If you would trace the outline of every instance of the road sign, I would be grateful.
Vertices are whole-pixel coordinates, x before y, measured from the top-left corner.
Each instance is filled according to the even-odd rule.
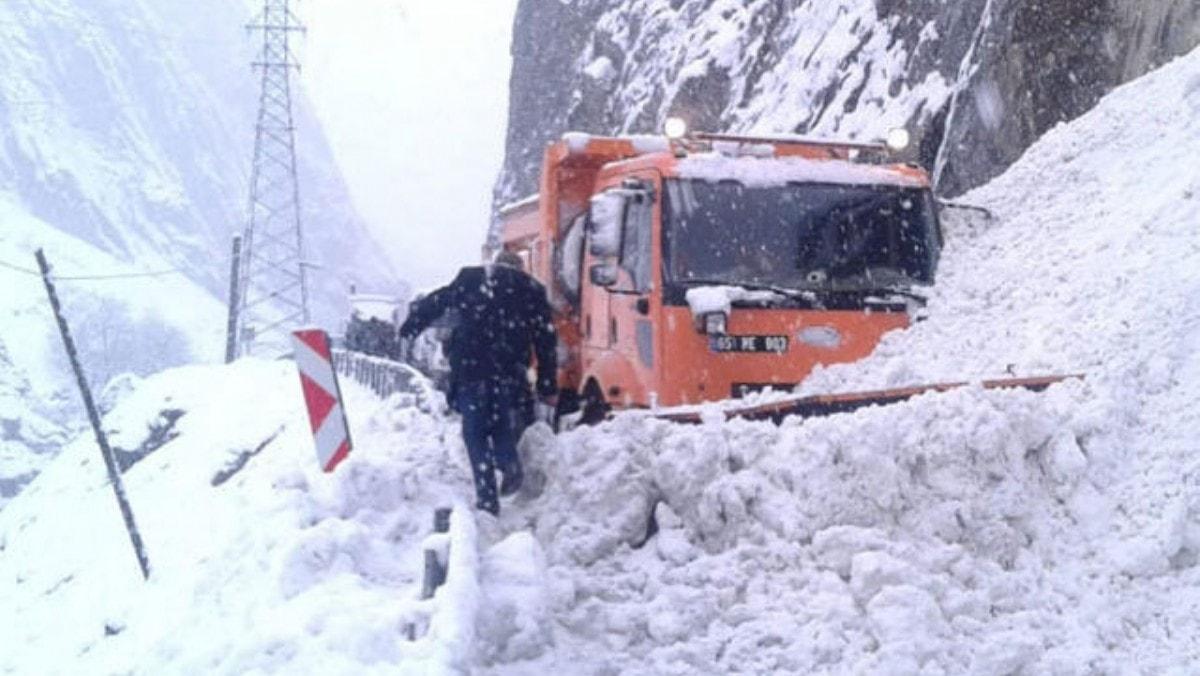
[[[315,443],[319,464],[325,472],[332,472],[349,453],[352,445],[333,362],[328,334],[318,328],[292,332],[294,359],[297,365]]]

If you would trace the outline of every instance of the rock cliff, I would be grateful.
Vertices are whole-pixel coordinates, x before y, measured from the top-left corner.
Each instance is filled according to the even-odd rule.
[[[1200,44],[1200,3],[1192,0],[789,0],[745,3],[734,0],[521,0],[515,20],[507,158],[495,192],[500,203],[534,191],[543,145],[567,130],[601,133],[658,131],[667,115],[685,115],[694,128],[763,133],[797,133],[868,140],[881,137],[889,127],[908,125],[919,139],[913,158],[937,169],[940,193],[952,196],[988,181],[1012,163],[1045,131],[1090,109],[1107,92]]]

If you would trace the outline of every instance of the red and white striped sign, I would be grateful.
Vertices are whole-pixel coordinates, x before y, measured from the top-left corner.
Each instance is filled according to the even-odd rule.
[[[329,337],[324,331],[317,329],[293,331],[294,358],[297,365],[315,442],[319,463],[325,472],[331,472],[351,451],[351,442],[331,353]]]

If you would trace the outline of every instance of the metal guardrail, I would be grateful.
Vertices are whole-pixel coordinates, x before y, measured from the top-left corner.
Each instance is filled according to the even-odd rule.
[[[332,351],[334,367],[339,376],[351,378],[374,392],[378,397],[385,398],[396,393],[404,392],[413,393],[419,389],[418,381],[423,377],[415,369],[402,363],[349,350],[337,349]]]

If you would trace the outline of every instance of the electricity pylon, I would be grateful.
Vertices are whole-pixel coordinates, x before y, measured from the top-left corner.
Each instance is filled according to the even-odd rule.
[[[291,73],[300,69],[292,51],[291,36],[305,29],[290,8],[292,0],[264,0],[263,9],[256,22],[246,26],[249,30],[262,32],[262,49],[253,66],[261,76],[260,102],[257,120],[248,219],[244,234],[241,265],[238,322],[238,351],[242,356],[255,351],[266,354],[286,348],[286,330],[309,322],[308,297],[295,151],[295,140],[291,92]]]

